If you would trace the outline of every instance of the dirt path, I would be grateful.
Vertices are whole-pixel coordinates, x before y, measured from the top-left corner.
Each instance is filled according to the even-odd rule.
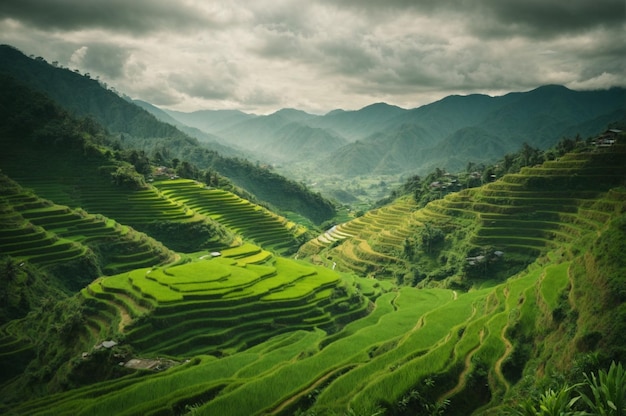
[[[499,380],[505,387],[505,392],[508,392],[510,385],[504,376],[501,368],[503,361],[508,357],[512,350],[513,346],[510,341],[506,338],[505,333],[508,327],[508,322],[506,326],[505,324],[501,330],[500,337],[505,344],[505,351],[503,355],[495,362],[494,369],[495,373]]]
[[[312,384],[309,387],[302,390],[285,401],[281,403],[267,414],[270,415],[276,415],[278,414],[305,396],[313,391],[330,378],[338,372],[342,371],[345,369],[351,369],[351,367],[356,367],[356,365],[351,364],[338,368],[327,373],[323,376],[319,378]]]
[[[132,318],[131,317],[128,313],[125,308],[121,307],[118,308],[120,315],[120,321],[118,326],[118,330],[121,334],[122,333],[126,325],[127,325],[131,322]]]
[[[482,344],[484,337],[484,329],[481,329],[479,338],[479,342],[466,356],[464,362],[464,368],[458,377],[459,381],[456,386],[447,392],[442,395],[438,400],[441,401],[451,397],[458,393],[464,389],[467,383],[467,375],[469,374],[471,367],[471,360],[473,356],[480,348]]]

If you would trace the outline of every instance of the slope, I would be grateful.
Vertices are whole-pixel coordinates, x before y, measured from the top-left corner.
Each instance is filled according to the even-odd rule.
[[[308,190],[277,174],[273,174],[273,186],[271,190],[266,189],[268,185],[264,181],[257,182],[257,178],[263,178],[264,174],[261,168],[242,159],[225,157],[177,129],[171,125],[160,121],[143,109],[102,86],[98,81],[63,68],[54,67],[41,58],[31,59],[10,46],[2,45],[0,49],[0,72],[18,80],[33,90],[42,92],[73,114],[79,117],[90,117],[103,126],[112,134],[120,138],[116,146],[143,152],[149,157],[155,157],[157,153],[170,164],[176,159],[192,163],[199,169],[213,169],[226,176],[235,171],[247,170],[253,173],[246,177],[235,175],[231,179],[236,185],[253,193],[263,191],[262,199],[280,210],[295,211],[301,210],[300,214],[317,222],[321,222],[333,216],[334,210],[329,202],[311,195]],[[10,107],[10,100],[17,96],[7,92],[6,98]],[[3,79],[3,83],[12,83],[6,79]],[[286,113],[280,117],[292,117]]]
[[[565,250],[583,234],[597,230],[620,202],[607,200],[608,213],[598,212],[590,207],[601,193],[621,184],[625,175],[626,145],[617,145],[607,149],[598,148],[582,153],[569,154],[555,161],[549,161],[540,166],[524,168],[519,174],[510,174],[483,187],[464,190],[428,204],[425,208],[417,210],[412,198],[399,200],[388,206],[369,212],[364,216],[338,226],[301,247],[300,253],[328,263],[332,261],[342,268],[362,273],[371,273],[380,278],[401,275],[415,282],[425,279],[422,284],[445,279],[448,284],[457,284],[467,279],[504,278],[533,261],[548,250],[560,247]],[[418,271],[428,268],[428,274]],[[511,227],[518,230],[511,233]]]
[[[100,215],[92,215],[81,209],[73,209],[41,199],[31,192],[25,190],[4,175],[0,175],[0,205],[2,209],[1,219],[3,226],[0,230],[0,249],[3,255],[12,257],[17,262],[28,262],[50,271],[59,280],[62,287],[69,291],[76,291],[103,273],[109,274],[170,262],[175,259],[175,254],[151,238]]]
[[[466,165],[469,161],[489,163],[509,152],[517,150],[523,142],[543,149],[552,145],[565,135],[581,133],[591,135],[599,134],[606,125],[622,118],[626,103],[626,90],[619,88],[601,91],[574,91],[558,86],[547,86],[523,93],[513,93],[498,97],[476,96],[452,96],[431,104],[409,111],[390,120],[372,133],[377,133],[374,145],[365,147],[360,143],[353,143],[321,161],[316,167],[331,167],[335,174],[353,176],[363,159],[370,159],[369,170],[374,172],[413,173],[423,174],[437,167],[454,171]],[[399,138],[404,139],[407,144],[398,148]]]
[[[182,413],[239,415],[316,413],[415,414],[439,407],[451,415],[502,414],[505,408],[538,384],[550,382],[546,374],[567,371],[585,352],[597,352],[601,360],[624,359],[620,335],[624,325],[611,323],[607,316],[623,317],[623,278],[613,279],[621,273],[626,195],[623,187],[625,147],[619,146],[592,152],[572,154],[481,187],[455,194],[418,210],[410,199],[403,199],[332,230],[316,242],[318,246],[362,238],[356,262],[372,259],[373,275],[384,276],[381,264],[392,268],[395,258],[375,252],[371,247],[397,247],[414,227],[460,227],[467,231],[466,239],[456,238],[447,253],[488,245],[505,246],[504,255],[518,262],[519,271],[498,282],[485,283],[497,263],[482,263],[476,251],[472,264],[464,257],[466,275],[476,283],[472,290],[396,286],[393,282],[349,275],[305,262],[283,259],[252,245],[223,250],[218,258],[200,254],[185,264],[139,269],[94,281],[76,297],[85,319],[70,327],[86,354],[75,347],[61,367],[79,381],[89,374],[93,380],[109,380],[34,399],[21,390],[23,379],[16,379],[2,387],[6,414],[178,414]],[[0,346],[3,356],[27,360],[28,342],[21,323],[3,326]],[[89,347],[110,339],[119,342],[110,349]],[[152,369],[133,370],[133,365],[153,365]],[[345,258],[336,250],[329,262]],[[116,378],[104,376],[120,368]]]
[[[173,248],[186,250],[207,247],[219,248],[230,245],[233,237],[216,223],[160,196],[128,163],[120,160],[121,156],[107,147],[108,137],[98,125],[88,120],[76,120],[45,97],[28,90],[9,79],[4,79],[0,85],[3,89],[2,100],[0,104],[0,142],[4,150],[0,155],[0,167],[4,173],[22,185],[34,189],[39,196],[74,209],[81,208],[88,212],[103,214],[125,225],[129,225],[139,230],[157,234],[162,241]],[[182,246],[174,234],[157,233],[161,228],[173,228],[187,236]]]
[[[142,377],[129,376],[56,395],[17,404],[9,414],[130,414],[181,413],[243,415],[270,414],[285,415],[306,412],[321,414],[343,413],[408,415],[438,408],[451,415],[484,414],[503,414],[503,404],[513,402],[529,385],[519,381],[523,371],[541,383],[540,369],[560,370],[572,360],[570,350],[586,338],[587,324],[571,316],[558,317],[561,308],[575,308],[583,315],[592,311],[581,303],[587,300],[582,286],[573,291],[569,275],[579,284],[591,284],[582,273],[571,271],[585,262],[580,255],[546,264],[547,257],[505,282],[488,288],[461,293],[450,290],[403,287],[377,293],[371,313],[347,324],[334,333],[321,330],[303,330],[296,323],[281,329],[280,321],[289,317],[274,311],[275,325],[265,326],[284,333],[251,346],[243,346],[240,339],[248,339],[254,334],[244,327],[247,320],[230,316],[248,317],[244,305],[218,314],[215,308],[213,326],[233,318],[239,328],[239,337],[219,336],[222,330],[208,329],[187,335],[206,339],[181,344],[182,337],[158,336],[174,328],[188,332],[193,325],[211,325],[206,320],[194,321],[194,311],[219,306],[219,299],[232,293],[228,286],[245,284],[243,275],[234,283],[237,266],[211,260],[150,272],[138,271],[125,276],[115,276],[92,284],[84,294],[93,302],[112,302],[114,310],[129,304],[119,297],[134,290],[133,299],[141,299],[152,293],[156,300],[148,300],[157,307],[154,312],[135,326],[131,323],[126,341],[132,345],[141,345],[140,334],[147,337],[144,344],[159,351],[213,351],[211,345],[222,345],[218,356],[201,355],[184,364],[162,371],[144,372]],[[583,249],[616,230],[615,225],[608,224],[589,240],[579,240],[576,248]],[[264,309],[256,302],[251,321],[263,326]],[[355,279],[358,288],[366,289],[369,279]],[[277,260],[275,270],[296,265]],[[616,336],[618,332],[599,328],[604,335]],[[184,298],[196,294],[199,300],[192,304]],[[565,302],[555,304],[553,289]],[[202,273],[207,267],[216,268],[213,274]],[[172,285],[180,285],[180,292],[171,292]],[[124,307],[131,311],[138,307],[129,305]]]
[[[211,134],[185,124],[177,120],[164,111],[156,107],[151,104],[141,100],[133,100],[132,102],[155,116],[160,121],[174,126],[181,131],[192,137],[197,139],[201,142],[210,144],[210,148],[218,152],[222,155],[228,157],[243,157],[242,152],[227,146],[218,143],[220,138]]]

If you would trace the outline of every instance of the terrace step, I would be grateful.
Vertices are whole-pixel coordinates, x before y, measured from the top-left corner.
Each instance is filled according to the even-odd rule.
[[[284,218],[278,216],[259,206],[242,199],[235,195],[223,190],[208,188],[191,180],[178,179],[174,180],[155,182],[154,184],[163,196],[176,203],[184,204],[192,209],[217,221],[234,231],[241,233],[244,237],[255,241],[258,245],[281,252],[293,249],[299,245],[296,238],[299,231],[295,224],[288,221]]]
[[[98,280],[88,287],[83,296],[90,299],[94,306],[91,310],[96,311],[98,305],[114,316],[106,318],[119,322],[128,343],[145,352],[158,351],[169,354],[210,353],[257,343],[286,330],[296,328],[310,329],[314,327],[338,325],[328,311],[341,303],[349,307],[342,312],[343,319],[362,315],[365,310],[364,298],[347,295],[345,288],[340,296],[333,296],[334,290],[343,283],[339,275],[327,269],[283,258],[273,258],[270,253],[248,244],[245,248],[225,250],[220,257],[207,259],[161,269],[143,269]],[[147,312],[149,317],[136,323],[128,320]],[[257,256],[264,256],[265,262],[257,266]],[[94,334],[102,331],[96,326]]]

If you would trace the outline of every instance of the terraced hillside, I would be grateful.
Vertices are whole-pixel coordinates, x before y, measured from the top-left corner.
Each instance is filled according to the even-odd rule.
[[[626,150],[623,145],[567,156],[432,203],[420,210],[408,197],[331,229],[302,248],[297,260],[279,257],[292,251],[304,237],[303,230],[261,208],[223,192],[183,180],[147,185],[119,151],[105,148],[106,138],[89,120],[75,121],[41,96],[4,94],[0,124],[0,255],[0,289],[28,288],[24,291],[0,290],[3,324],[0,328],[0,413],[11,415],[373,415],[499,415],[546,387],[579,380],[581,371],[600,368],[612,360],[626,362],[623,335],[626,331],[626,242]],[[46,291],[45,286],[63,282],[69,287]],[[134,224],[152,237],[132,230]],[[4,173],[29,189],[16,185]],[[20,306],[6,313],[7,305]]]
[[[176,255],[161,244],[146,236],[101,215],[93,215],[79,209],[74,209],[43,199],[21,187],[4,175],[0,175],[0,220],[2,224],[0,228],[0,252],[21,261],[26,261],[43,267],[66,266],[74,262],[79,262],[90,256],[99,256],[94,267],[102,267],[101,273],[116,273],[141,267],[152,266],[171,262]],[[68,287],[80,286],[97,276],[81,276],[75,276],[79,281],[72,284],[68,282]]]
[[[170,200],[190,208],[199,213],[207,216],[257,244],[281,254],[295,251],[299,244],[298,238],[305,233],[306,229],[277,215],[262,207],[251,203],[227,191],[214,188],[208,188],[192,180],[180,179],[156,182],[153,185],[165,196]]]
[[[397,201],[393,204],[368,212],[362,216],[351,221],[337,225],[316,238],[308,242],[299,250],[299,254],[305,256],[313,256],[313,261],[320,261],[349,270],[357,272],[363,275],[376,270],[380,270],[387,265],[397,262],[398,248],[402,248],[404,240],[410,236],[412,226],[421,224],[412,218],[411,213],[418,207],[412,199],[404,198]],[[339,245],[342,255],[328,254],[325,261],[318,253],[327,248]],[[378,251],[373,249],[372,245],[384,248]]]
[[[369,300],[358,293],[351,279],[346,279],[331,270],[292,260],[276,257],[254,245],[247,245],[223,251],[219,257],[208,254],[196,257],[195,261],[169,267],[147,268],[98,279],[81,291],[78,299],[83,306],[85,325],[78,338],[79,342],[88,352],[77,365],[89,366],[88,362],[102,360],[101,349],[102,342],[111,339],[118,340],[126,355],[129,350],[140,357],[168,356],[178,360],[197,355],[204,356],[193,363],[212,359],[203,354],[226,357],[250,348],[280,334],[289,333],[286,338],[295,339],[310,330],[318,337],[326,331],[335,332],[349,322],[367,314],[370,307]],[[19,357],[29,339],[7,326],[0,338],[0,350],[3,355]],[[205,386],[194,386],[192,381],[186,387],[194,387],[180,397],[205,395]],[[143,403],[143,409],[156,409],[155,405]],[[127,361],[128,368],[141,360]],[[104,413],[113,411],[106,405]],[[274,360],[283,356],[274,353]],[[257,373],[251,369],[250,377]],[[101,362],[95,365],[111,365]]]
[[[623,201],[617,190],[596,199],[604,192],[623,183],[626,172],[626,146],[620,145],[584,153],[573,153],[540,166],[524,168],[519,174],[508,174],[493,183],[451,194],[418,210],[410,201],[402,200],[344,224],[340,224],[301,248],[300,253],[319,261],[332,262],[343,269],[363,273],[373,273],[380,277],[391,276],[407,262],[406,249],[407,242],[424,232],[426,227],[442,230],[446,238],[432,253],[420,246],[422,257],[434,257],[443,271],[436,276],[437,280],[457,274],[479,276],[490,263],[493,269],[498,255],[506,267],[505,273],[511,270],[519,270],[550,249],[569,247],[585,233],[596,232],[610,216],[622,209]],[[462,253],[458,252],[460,241],[464,242]],[[456,252],[449,250],[454,245]]]
[[[154,186],[147,184],[140,189],[114,185],[110,179],[119,167],[115,164],[99,165],[107,160],[90,160],[71,154],[50,152],[45,155],[11,146],[2,161],[3,169],[14,179],[37,194],[56,203],[76,208],[80,207],[88,212],[101,214],[122,224],[130,226],[153,236],[172,249],[188,252],[200,249],[221,250],[233,242],[226,228],[246,239],[280,253],[294,252],[300,244],[299,239],[307,230],[277,215],[262,207],[251,203],[227,191],[206,188],[195,181],[182,179],[154,182]],[[30,169],[34,165],[40,169]]]
[[[326,414],[340,414],[350,409],[356,414],[371,414],[376,409],[418,409],[426,405],[446,407],[446,414],[467,414],[488,402],[501,403],[513,383],[505,365],[515,347],[507,334],[512,329],[533,325],[543,309],[550,313],[555,307],[554,290],[566,288],[569,263],[543,268],[537,266],[496,287],[463,293],[440,289],[418,289],[406,287],[379,295],[371,314],[357,319],[368,305],[347,286],[342,285],[336,273],[276,257],[257,265],[246,263],[248,258],[212,258],[169,268],[139,270],[99,280],[82,292],[90,312],[88,324],[94,340],[102,340],[102,322],[117,322],[125,335],[123,341],[146,353],[197,358],[168,370],[138,378],[131,375],[120,379],[21,404],[12,409],[17,414],[43,415],[48,414],[180,414],[193,410],[194,414],[209,415],[295,414],[298,410]],[[357,280],[357,286],[366,285],[368,279]],[[344,318],[348,325],[336,327]],[[143,320],[137,318],[151,311]]]
[[[154,236],[172,249],[183,251],[192,251],[201,248],[220,249],[228,246],[230,238],[225,231],[212,221],[181,204],[164,197],[153,187],[146,185],[140,189],[115,185],[112,181],[112,176],[119,167],[115,162],[96,155],[91,159],[69,152],[49,151],[40,153],[10,145],[1,161],[3,171],[23,186],[29,188],[38,195],[55,203],[73,208],[81,208],[88,212],[101,214],[118,222]],[[179,241],[175,236],[181,233],[186,235],[186,241]],[[175,228],[179,233],[168,232]],[[37,166],[37,170],[30,167]]]
[[[98,332],[98,322],[104,320],[103,311],[116,311],[116,319],[124,337],[124,341],[141,354],[164,354],[172,356],[187,356],[206,353],[224,355],[258,343],[282,332],[316,327],[330,330],[366,312],[367,302],[342,282],[339,275],[324,268],[316,268],[304,263],[273,256],[268,252],[252,245],[224,251],[218,259],[207,255],[195,262],[172,267],[143,269],[101,279],[88,286],[82,293],[92,314],[90,326]]]
[[[445,415],[503,414],[503,404],[511,404],[548,374],[564,372],[578,355],[620,335],[619,324],[602,323],[604,314],[618,315],[619,302],[599,299],[620,292],[611,288],[621,280],[602,275],[600,263],[615,264],[620,249],[610,250],[607,241],[623,237],[626,208],[626,190],[618,185],[623,182],[623,148],[613,152],[568,156],[559,162],[585,160],[588,175],[559,175],[545,170],[558,167],[557,163],[529,169],[480,188],[460,192],[419,210],[407,198],[331,230],[304,249],[334,257],[317,257],[326,267],[283,258],[250,243],[213,253],[207,251],[187,257],[187,261],[166,266],[140,268],[95,280],[76,296],[81,312],[72,358],[62,368],[71,374],[120,372],[116,378],[27,401],[14,399],[18,381],[7,381],[1,388],[7,400],[2,412],[19,415],[198,414],[202,415],[311,414],[418,414],[428,409],[445,409]],[[371,278],[400,261],[399,250],[412,235],[409,231],[430,226],[463,230],[467,238],[452,241],[470,251],[489,246],[503,248],[504,256],[518,256],[526,267],[504,281],[475,286],[471,291],[399,286],[394,281]],[[0,357],[23,361],[34,355],[29,334],[21,331],[19,321],[1,328]],[[157,184],[165,198],[180,198],[180,203],[209,199],[207,190],[185,181],[172,181],[173,187],[192,188],[189,194],[169,192],[165,185]],[[360,238],[368,244],[359,246],[351,265],[337,249]],[[591,187],[595,163],[612,167],[602,186]],[[363,273],[341,274],[336,269],[357,269],[366,255],[369,262]],[[564,180],[571,192],[559,191]],[[463,257],[468,275],[474,270]],[[385,253],[375,253],[377,247],[387,247]]]

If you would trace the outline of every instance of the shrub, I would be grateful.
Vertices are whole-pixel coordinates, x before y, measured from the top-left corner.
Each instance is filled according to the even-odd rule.
[[[592,372],[590,375],[585,374],[585,386],[587,391],[583,391],[580,396],[592,413],[599,416],[621,416],[626,415],[626,372],[621,363],[617,364],[613,362],[608,371],[599,370],[597,378]]]

